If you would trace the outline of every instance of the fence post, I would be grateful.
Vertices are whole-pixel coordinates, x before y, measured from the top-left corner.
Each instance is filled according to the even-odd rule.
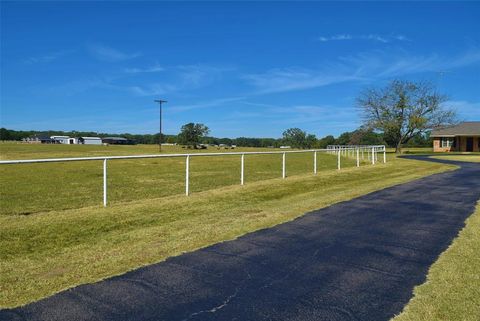
[[[356,149],[356,164],[358,168],[360,165],[359,150],[358,146]]]
[[[341,160],[340,162],[341,156],[341,152],[339,149],[337,160],[337,169],[340,170],[341,168]]]
[[[372,147],[371,154],[372,165],[376,164],[375,163],[375,155],[374,153],[375,147]]]
[[[244,158],[245,154],[242,154],[241,157],[241,185],[244,185]]]
[[[314,151],[314,174],[317,174],[317,151]]]
[[[105,158],[103,162],[103,206],[106,207],[107,205],[107,159]]]
[[[384,146],[383,151],[383,163],[386,163],[386,150]]]
[[[186,160],[186,178],[185,180],[186,184],[185,189],[186,187],[185,193],[186,191],[186,196],[189,196],[189,171],[190,155],[187,155]]]
[[[284,151],[283,155],[282,164],[282,178],[285,179],[286,177],[286,154]]]

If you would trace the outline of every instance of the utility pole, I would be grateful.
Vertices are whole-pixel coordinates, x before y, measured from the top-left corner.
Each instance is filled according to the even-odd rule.
[[[168,101],[164,100],[155,100],[153,101],[159,103],[159,152],[161,152],[161,148],[162,130],[162,103],[166,103]]]

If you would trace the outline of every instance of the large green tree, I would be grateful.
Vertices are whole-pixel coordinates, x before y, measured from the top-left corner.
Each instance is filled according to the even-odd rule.
[[[184,145],[191,147],[196,148],[199,143],[204,136],[208,135],[209,131],[209,128],[203,124],[195,123],[190,123],[183,125],[177,139],[179,144]]]
[[[335,140],[334,136],[330,135],[329,135],[322,138],[317,141],[316,146],[318,148],[324,149],[327,148],[328,145],[334,145],[336,141]]]
[[[351,135],[349,143],[351,145],[383,145],[386,143],[383,139],[383,135],[379,133],[377,133],[372,130],[367,129],[363,128],[359,128],[351,133]]]
[[[444,106],[447,97],[438,93],[430,83],[395,80],[385,87],[381,88],[373,88],[363,91],[357,99],[358,106],[362,114],[364,126],[370,129],[382,131],[384,134],[384,138],[387,143],[396,147],[396,153],[401,153],[402,145],[407,143],[410,139],[431,129],[450,124],[455,123],[455,111]]]
[[[315,145],[317,140],[315,135],[309,134],[302,130],[298,128],[289,128],[283,132],[283,140],[284,144],[287,144],[295,148],[310,148]]]

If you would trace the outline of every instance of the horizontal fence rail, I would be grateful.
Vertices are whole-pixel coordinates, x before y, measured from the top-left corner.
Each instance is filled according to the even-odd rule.
[[[328,145],[326,150],[337,152],[342,155],[348,157],[355,157],[356,152],[357,162],[358,163],[360,158],[359,154],[361,150],[361,159],[364,160],[366,159],[371,160],[372,164],[378,163],[378,153],[383,153],[383,162],[386,163],[386,149],[385,145]]]
[[[282,178],[286,179],[286,154],[301,153],[313,153],[313,173],[317,175],[317,153],[327,153],[337,155],[337,169],[341,170],[341,156],[356,158],[356,166],[360,167],[360,159],[364,160],[367,159],[374,165],[378,160],[378,153],[383,153],[383,162],[386,163],[386,149],[384,145],[364,145],[360,146],[352,145],[330,145],[325,149],[294,150],[286,151],[245,152],[211,153],[169,154],[138,155],[116,156],[106,156],[84,157],[36,159],[14,160],[0,160],[0,165],[26,164],[39,163],[71,162],[84,161],[103,161],[103,206],[107,207],[107,161],[112,160],[145,159],[152,158],[185,158],[185,194],[190,196],[190,157],[197,157],[234,156],[240,156],[240,184],[244,186],[245,162],[245,155],[270,155],[275,154],[282,155]]]

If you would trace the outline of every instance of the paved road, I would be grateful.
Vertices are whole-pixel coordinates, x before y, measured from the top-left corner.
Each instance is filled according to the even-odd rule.
[[[93,284],[80,286],[18,309],[0,311],[0,320],[260,320],[313,320],[317,321],[358,320],[387,320],[401,311],[412,295],[413,287],[424,282],[428,268],[448,246],[464,224],[464,220],[473,212],[476,201],[480,198],[480,164],[459,163],[461,169],[386,189],[309,213],[291,222],[243,236],[233,241],[221,243]]]

